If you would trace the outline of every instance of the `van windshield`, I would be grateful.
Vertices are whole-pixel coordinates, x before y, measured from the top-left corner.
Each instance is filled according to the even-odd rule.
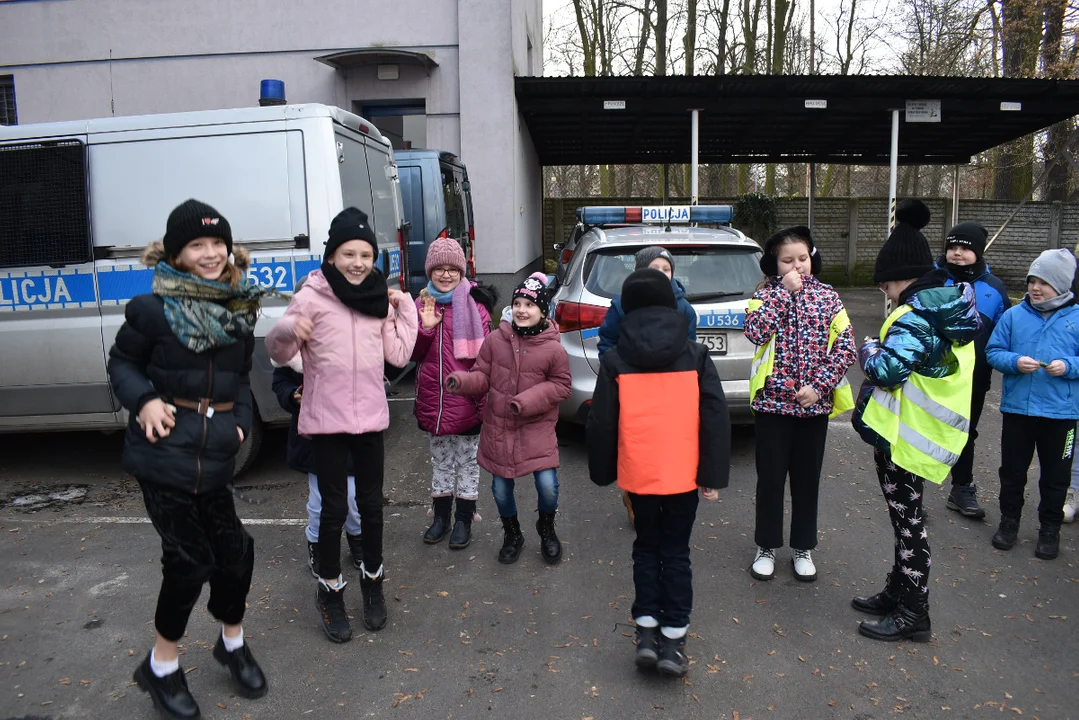
[[[468,231],[466,215],[464,194],[461,179],[451,166],[445,165],[440,165],[441,178],[446,214],[446,227],[449,237],[457,239],[464,239],[468,237]]]
[[[685,288],[687,301],[704,303],[727,301],[751,296],[762,278],[758,263],[759,252],[752,248],[713,246],[672,247],[667,247],[675,259],[674,276]],[[635,254],[642,246],[602,249],[590,254],[585,269],[585,286],[588,291],[601,297],[612,298],[621,294],[622,283],[635,268]]]

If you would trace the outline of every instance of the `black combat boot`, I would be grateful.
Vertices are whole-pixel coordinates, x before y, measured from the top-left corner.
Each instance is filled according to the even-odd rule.
[[[978,503],[976,485],[972,483],[967,485],[953,485],[947,500],[947,508],[973,519],[984,519],[986,512]]]
[[[361,590],[363,597],[363,621],[365,628],[371,631],[378,631],[385,627],[387,620],[387,610],[382,589],[384,573],[381,565],[374,575],[369,574],[365,569],[361,568]]]
[[[536,526],[539,535],[541,540],[541,550],[544,560],[549,564],[554,564],[559,562],[562,552],[562,546],[555,532],[554,523],[555,513],[549,513],[540,511]]]
[[[906,640],[917,642],[930,642],[932,634],[927,597],[913,600],[908,597],[900,600],[892,612],[879,620],[860,622],[859,629],[860,634],[873,639],[894,642]]]
[[[1040,559],[1050,560],[1054,559],[1058,556],[1059,544],[1059,526],[1052,526],[1043,524],[1039,530],[1035,552],[1035,556]]]
[[[880,593],[867,597],[855,597],[852,601],[852,608],[864,613],[877,616],[885,616],[891,613],[896,607],[899,601],[900,593],[897,580],[897,574],[895,570],[887,575],[884,589]]]
[[[434,517],[431,525],[426,532],[423,539],[426,544],[438,544],[450,531],[451,527],[450,522],[450,518],[453,502],[453,498],[449,496],[437,497],[433,499],[433,505]]]
[[[1009,550],[1013,548],[1016,543],[1020,522],[1018,518],[1013,518],[1002,516],[1000,522],[997,532],[993,535],[992,542],[993,547],[1002,550]]]
[[[467,548],[471,541],[471,527],[476,508],[476,500],[466,500],[458,498],[456,502],[455,520],[449,542],[450,549],[457,550]]]
[[[343,643],[352,639],[352,628],[347,613],[344,597],[344,590],[347,583],[342,581],[337,588],[332,588],[321,578],[317,584],[316,597],[316,605],[318,609],[322,628],[330,640],[336,643]]]
[[[524,538],[520,526],[517,515],[501,518],[504,530],[504,540],[503,545],[499,552],[498,561],[503,564],[513,564],[518,560],[520,552],[524,545]]]

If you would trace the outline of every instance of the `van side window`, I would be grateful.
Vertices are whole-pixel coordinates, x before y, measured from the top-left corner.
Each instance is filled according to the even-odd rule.
[[[364,146],[360,141],[353,139],[342,132],[336,132],[336,138],[342,195],[343,207],[355,207],[372,217],[371,181],[369,174],[367,158]]]
[[[92,256],[88,218],[85,145],[75,140],[64,140],[55,142],[0,146],[0,267],[57,266],[89,262]]]
[[[468,238],[468,231],[465,210],[463,188],[452,169],[446,166],[440,167],[447,222],[448,236],[457,239]]]

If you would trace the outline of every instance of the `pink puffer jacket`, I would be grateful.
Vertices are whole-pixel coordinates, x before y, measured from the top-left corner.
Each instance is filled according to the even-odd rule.
[[[474,429],[480,424],[482,412],[485,405],[485,397],[468,397],[449,393],[444,388],[446,378],[454,371],[471,371],[476,361],[472,359],[462,360],[455,357],[453,347],[453,303],[437,306],[443,312],[441,322],[432,330],[419,329],[416,344],[412,354],[412,360],[420,364],[417,371],[415,385],[415,414],[421,429],[437,436],[462,434]],[[482,304],[476,303],[486,336],[490,334],[490,315]],[[418,312],[424,300],[418,297],[415,303]]]
[[[472,372],[450,374],[461,386],[454,392],[465,395],[487,395],[478,454],[478,464],[493,474],[504,478],[520,478],[536,471],[558,467],[560,463],[555,427],[557,422],[559,404],[571,394],[571,377],[567,354],[560,342],[558,328],[553,324],[534,338],[517,336],[509,322],[502,322],[499,328],[486,338]]]
[[[285,365],[300,351],[304,369],[304,389],[298,428],[303,436],[344,433],[360,434],[385,430],[389,425],[389,412],[384,383],[384,361],[399,367],[407,364],[415,344],[417,332],[417,312],[412,298],[405,292],[392,296],[388,317],[380,319],[354,311],[337,299],[320,269],[311,272],[305,285],[293,298],[285,314],[268,333],[265,340],[267,351],[273,361]],[[312,337],[304,343],[295,336],[294,326],[299,316],[307,317],[314,325]]]

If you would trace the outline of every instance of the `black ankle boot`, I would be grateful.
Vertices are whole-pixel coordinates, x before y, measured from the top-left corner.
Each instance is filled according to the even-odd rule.
[[[660,630],[658,626],[644,627],[637,625],[636,630],[636,645],[635,662],[638,668],[648,669],[656,666],[659,658],[660,638]]]
[[[915,642],[930,642],[932,634],[927,600],[913,601],[902,599],[890,614],[876,621],[863,621],[859,626],[859,632],[866,637],[878,640],[894,642],[911,639]]]
[[[1002,550],[1009,550],[1013,548],[1016,543],[1020,522],[1018,518],[1013,518],[1002,516],[1000,522],[997,532],[993,535],[992,542],[993,547]]]
[[[471,527],[476,508],[476,500],[466,500],[458,498],[456,504],[455,521],[449,543],[449,548],[455,550],[467,548],[471,541]]]
[[[353,535],[346,533],[346,537],[348,546],[352,560],[352,564],[355,569],[361,569],[363,555],[362,540],[362,534]]]
[[[885,587],[881,592],[869,597],[855,597],[852,601],[852,608],[864,613],[877,616],[885,616],[891,613],[896,607],[899,601],[899,592],[894,583],[895,572],[887,574]]]
[[[383,629],[387,622],[387,611],[382,588],[384,573],[380,565],[375,577],[370,577],[365,570],[361,569],[361,590],[363,597],[363,622],[366,629],[370,631],[377,631]]]
[[[657,668],[661,673],[677,677],[685,676],[689,668],[689,660],[685,653],[686,636],[676,639],[668,638],[660,632]]]
[[[172,717],[189,719],[200,717],[200,710],[187,685],[185,674],[182,667],[162,678],[157,677],[153,672],[150,665],[150,653],[135,671],[133,679],[141,689],[149,693],[155,707],[160,709]]]
[[[541,540],[541,550],[543,558],[547,563],[552,564],[559,562],[562,552],[562,546],[555,532],[554,525],[555,513],[549,513],[540,511],[536,526],[539,535]]]
[[[1035,553],[1036,558],[1049,560],[1054,559],[1058,556],[1059,546],[1059,526],[1042,525],[1039,530]]]
[[[224,642],[220,638],[213,649],[213,657],[222,665],[228,668],[238,691],[242,696],[252,699],[262,697],[267,692],[267,683],[263,672],[254,657],[246,641],[242,646],[231,652],[225,649]]]
[[[352,628],[347,613],[344,597],[345,582],[337,588],[331,588],[321,578],[317,584],[316,595],[316,605],[318,609],[322,628],[330,640],[336,643],[343,643],[352,639]]]
[[[433,507],[434,517],[431,525],[426,532],[423,539],[426,544],[438,544],[450,531],[450,517],[452,509],[453,498],[448,496],[446,497],[437,497],[433,499]]]
[[[504,530],[504,540],[503,545],[499,552],[498,561],[503,564],[513,564],[518,560],[520,552],[524,545],[524,538],[520,526],[517,515],[501,518]]]

